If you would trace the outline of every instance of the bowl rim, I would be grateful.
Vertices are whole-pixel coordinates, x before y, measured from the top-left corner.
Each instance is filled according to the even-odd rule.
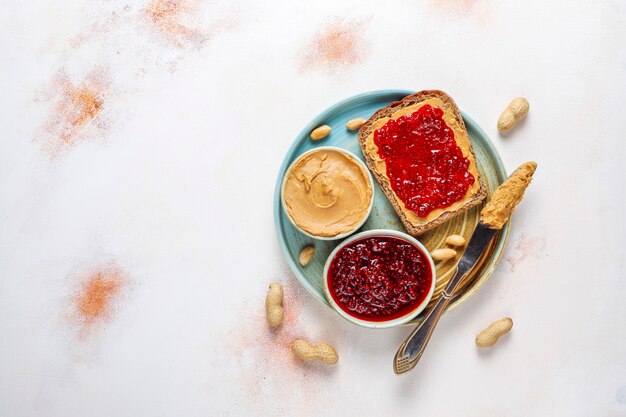
[[[345,149],[335,146],[321,146],[309,150],[296,157],[289,165],[285,171],[280,191],[281,199],[281,204],[287,218],[292,225],[301,233],[314,239],[329,241],[342,239],[347,237],[356,232],[359,228],[363,226],[369,217],[373,208],[375,194],[374,181],[371,172],[364,162],[353,153]],[[325,150],[337,151],[347,156],[359,165],[366,174],[372,191],[367,211],[362,220],[352,229],[347,232],[333,236],[318,236],[310,233],[298,226],[291,216],[287,209],[284,190],[290,174],[296,162],[300,160],[309,154]]]
[[[329,255],[326,261],[323,272],[323,279],[324,291],[330,305],[340,316],[349,321],[362,327],[379,329],[400,326],[409,322],[424,310],[430,301],[434,292],[436,285],[436,270],[434,262],[428,250],[415,237],[403,232],[390,229],[374,229],[358,233],[341,242]],[[328,275],[330,264],[336,255],[338,251],[350,243],[363,238],[372,236],[393,237],[401,239],[417,247],[425,256],[431,268],[432,274],[431,285],[428,293],[426,297],[415,309],[401,317],[384,321],[370,321],[357,318],[351,315],[341,308],[335,301],[330,292],[328,285]]]

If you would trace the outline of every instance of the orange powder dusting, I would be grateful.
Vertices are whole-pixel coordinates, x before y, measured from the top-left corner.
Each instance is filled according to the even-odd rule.
[[[99,133],[92,130],[99,130],[103,125],[101,114],[106,104],[108,84],[107,78],[100,70],[94,70],[85,77],[82,82],[74,84],[64,73],[57,75],[53,81],[54,95],[56,102],[48,119],[43,128],[50,137],[50,141],[46,144],[52,154],[56,154],[64,146],[71,145],[83,135],[88,135],[91,128],[91,133]]]
[[[317,404],[321,387],[331,387],[336,368],[316,362],[302,362],[291,353],[290,346],[293,341],[300,338],[305,338],[315,342],[322,340],[334,344],[340,351],[341,347],[335,335],[317,336],[306,328],[303,324],[300,307],[305,301],[300,284],[292,278],[281,280],[284,290],[284,301],[285,315],[282,325],[277,328],[271,328],[267,322],[264,303],[260,302],[257,310],[252,316],[244,319],[241,329],[231,333],[233,338],[229,338],[224,348],[231,352],[232,356],[237,362],[237,375],[241,389],[244,393],[252,412],[259,414],[285,415],[287,409],[294,408],[299,410],[299,415],[308,415],[310,410]],[[282,413],[275,409],[276,404],[272,399],[279,395],[285,408]],[[310,302],[316,302],[309,296]],[[294,390],[295,385],[300,388]]]
[[[472,8],[474,7],[478,0],[431,0],[430,5],[433,9],[437,9],[445,12],[452,13],[465,14],[471,11]]]
[[[116,302],[121,293],[126,282],[124,274],[115,266],[107,266],[87,274],[83,279],[79,290],[74,297],[74,312],[73,316],[80,328],[80,333],[84,336],[96,323],[107,321],[110,317],[112,313]]]
[[[430,0],[427,4],[429,9],[433,14],[448,18],[457,19],[463,19],[467,18],[473,23],[479,26],[487,28],[493,26],[490,0]]]
[[[61,137],[65,142],[69,142],[74,135],[76,129],[78,129],[95,117],[102,107],[102,100],[99,96],[99,92],[85,85],[81,85],[75,88],[69,84],[66,94],[67,102],[63,105],[66,112],[67,125],[62,128]]]
[[[101,13],[102,19],[86,27],[83,31],[79,33],[69,40],[69,44],[71,48],[76,49],[80,48],[87,42],[96,38],[101,37],[109,32],[113,29],[117,29],[122,23],[121,18],[130,10],[129,6],[125,6],[121,12],[115,11]]]
[[[300,65],[300,69],[303,71],[314,69],[319,70],[334,71],[340,68],[349,67],[362,61],[366,54],[365,48],[367,44],[363,38],[363,34],[368,22],[359,21],[350,23],[335,22],[329,25],[323,30],[315,35],[306,47],[303,53]]]
[[[200,44],[209,39],[209,34],[207,30],[192,27],[187,21],[189,17],[195,14],[199,9],[201,4],[201,0],[151,0],[146,9],[145,13],[149,20],[160,33],[181,48],[185,47],[189,43],[196,44]]]

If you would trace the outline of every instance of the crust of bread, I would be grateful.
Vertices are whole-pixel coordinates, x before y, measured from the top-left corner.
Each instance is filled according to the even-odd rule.
[[[445,92],[438,90],[424,90],[408,96],[399,101],[394,102],[374,113],[364,125],[360,128],[358,138],[367,165],[403,223],[409,234],[417,236],[451,219],[464,211],[481,203],[487,195],[487,190],[483,178],[478,174],[479,189],[472,195],[464,197],[467,201],[459,208],[453,211],[444,211],[438,216],[427,223],[415,224],[408,218],[391,187],[385,172],[379,172],[373,159],[366,148],[366,141],[369,135],[373,133],[375,123],[382,118],[390,117],[397,111],[403,108],[418,104],[430,98],[438,98],[453,110],[454,116],[463,131],[467,132],[460,110],[452,98]],[[476,157],[470,141],[469,151],[476,162]]]

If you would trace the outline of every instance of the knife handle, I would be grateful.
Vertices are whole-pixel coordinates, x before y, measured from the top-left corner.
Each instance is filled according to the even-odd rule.
[[[398,358],[408,356],[409,362],[416,362],[420,359],[441,316],[445,310],[451,298],[451,294],[448,293],[446,288],[435,305],[420,324],[407,339],[400,348],[396,356]]]

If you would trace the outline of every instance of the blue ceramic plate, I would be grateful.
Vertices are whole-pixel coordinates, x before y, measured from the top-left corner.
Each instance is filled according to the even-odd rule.
[[[325,296],[322,276],[325,262],[328,255],[341,240],[331,241],[318,240],[307,236],[296,230],[287,217],[282,207],[280,191],[284,175],[289,165],[302,153],[319,146],[335,146],[346,149],[364,160],[357,138],[358,131],[348,131],[345,126],[350,119],[361,117],[367,119],[377,110],[412,93],[406,90],[381,90],[358,95],[335,104],[316,117],[303,129],[287,152],[279,171],[275,189],[274,204],[274,216],[276,229],[281,249],[291,269],[307,290],[323,303],[330,306]],[[479,172],[485,181],[490,195],[506,177],[506,172],[499,156],[493,145],[485,133],[467,114],[463,113],[464,121],[476,154]],[[448,309],[454,308],[470,297],[489,278],[500,258],[509,233],[508,222],[505,227],[494,239],[491,245],[461,285]],[[429,250],[442,246],[446,237],[451,234],[460,234],[468,240],[478,220],[480,210],[482,206],[477,206],[419,237],[418,240]],[[374,205],[369,220],[358,230],[382,229],[405,230],[397,215],[379,186],[375,183]],[[435,291],[430,306],[438,299],[454,271],[460,255],[452,260],[436,263],[437,281]],[[315,142],[310,139],[309,134],[315,128],[326,123],[333,128],[331,134],[325,139]],[[308,245],[315,245],[315,253],[313,259],[304,267],[300,265],[298,259],[301,249]],[[419,316],[412,323],[420,321]]]

